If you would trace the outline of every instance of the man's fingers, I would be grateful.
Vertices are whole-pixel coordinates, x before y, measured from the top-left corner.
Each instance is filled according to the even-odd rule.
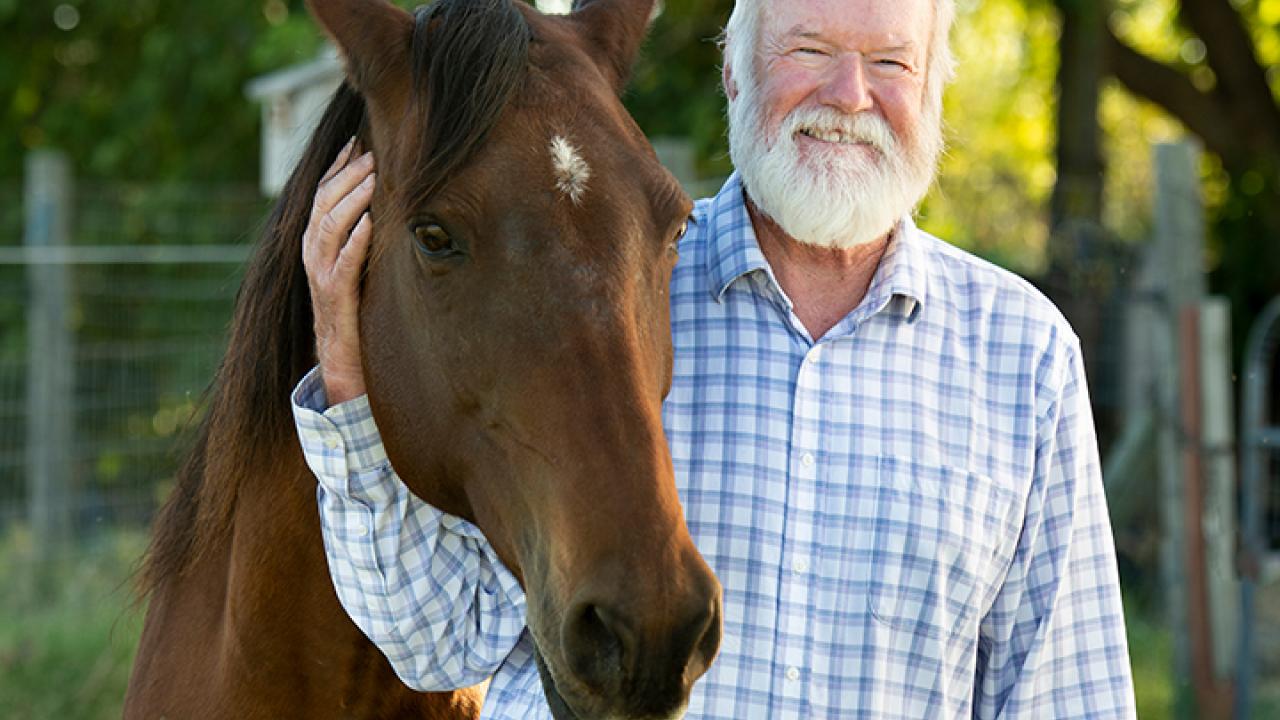
[[[327,217],[333,206],[349,192],[349,186],[358,183],[361,176],[358,170],[353,171],[353,166],[363,165],[372,166],[372,158],[363,156],[351,163],[350,158],[354,155],[359,143],[353,136],[336,159],[323,180],[319,183],[313,201],[307,228],[303,231],[302,256],[304,266],[309,269],[318,264],[330,265],[340,243],[335,234],[340,232],[344,238],[350,226],[343,228],[335,226],[334,218]]]
[[[360,159],[349,165],[318,190],[307,229],[304,234],[303,251],[304,264],[317,266],[326,269],[330,267],[350,233],[361,212],[369,207],[376,178],[372,170],[372,157],[367,154]]]
[[[358,275],[366,257],[372,234],[372,223],[369,213],[365,212],[361,217],[351,234],[350,238],[341,250],[335,262],[334,271],[335,280],[339,286],[346,286],[346,292],[354,292]]]
[[[319,184],[323,184],[329,180],[340,170],[345,167],[356,146],[356,138],[353,136],[340,151],[336,157],[333,163],[324,174]]]
[[[313,206],[313,216],[322,215],[328,212],[364,180],[374,169],[373,157],[371,153],[365,153],[349,163],[327,181],[320,184],[316,194]]]
[[[318,261],[324,264],[332,263],[347,241],[360,217],[369,207],[376,180],[376,174],[371,173],[366,178],[319,220],[319,235],[316,250]]]

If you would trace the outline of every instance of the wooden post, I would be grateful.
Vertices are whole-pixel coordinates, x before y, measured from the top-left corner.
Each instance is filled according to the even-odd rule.
[[[71,282],[67,264],[34,262],[27,263],[30,303],[27,316],[28,368],[26,457],[28,490],[28,507],[38,568],[41,560],[52,557],[68,546],[72,531],[72,480],[74,447],[74,343],[71,324]],[[26,159],[24,244],[30,249],[69,245],[71,222],[72,175],[67,157],[57,151],[35,151]]]
[[[1107,453],[1102,470],[1113,528],[1130,527],[1138,514],[1148,511],[1159,484],[1158,431],[1163,420],[1157,418],[1156,400],[1161,386],[1161,370],[1167,355],[1160,355],[1152,332],[1166,321],[1163,306],[1165,299],[1164,281],[1160,274],[1162,267],[1155,243],[1150,243],[1144,248],[1136,268],[1122,320],[1123,328],[1119,385],[1122,391],[1120,411],[1117,415],[1119,436]]]
[[[1224,301],[1206,302],[1203,259],[1204,221],[1199,189],[1199,149],[1190,143],[1156,146],[1156,254],[1166,308],[1165,321],[1156,323],[1153,346],[1167,361],[1160,362],[1158,393],[1162,417],[1158,418],[1162,507],[1165,536],[1163,558],[1168,620],[1175,639],[1174,670],[1178,718],[1231,716],[1233,670],[1238,619],[1238,587],[1234,574],[1235,527],[1229,323]]]
[[[1156,175],[1154,259],[1159,263],[1157,275],[1161,280],[1164,318],[1152,326],[1152,345],[1158,358],[1168,359],[1158,364],[1158,446],[1159,450],[1161,513],[1164,535],[1162,558],[1167,625],[1175,630],[1173,668],[1177,718],[1191,719],[1195,711],[1195,688],[1192,681],[1193,653],[1190,633],[1184,632],[1189,620],[1186,507],[1187,501],[1182,452],[1183,443],[1181,413],[1183,401],[1180,383],[1183,371],[1179,350],[1184,309],[1197,307],[1204,293],[1203,262],[1203,218],[1199,190],[1198,152],[1190,143],[1156,145],[1154,158]]]
[[[1203,526],[1207,572],[1206,582],[1208,611],[1210,619],[1214,678],[1219,685],[1228,686],[1235,678],[1240,617],[1240,589],[1235,570],[1237,528],[1236,515],[1236,479],[1230,312],[1230,302],[1224,297],[1209,297],[1201,305],[1200,338],[1202,406],[1202,436],[1204,483]]]

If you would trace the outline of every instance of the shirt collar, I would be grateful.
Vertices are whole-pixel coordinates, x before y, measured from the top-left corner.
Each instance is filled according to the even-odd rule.
[[[746,206],[743,188],[739,175],[735,170],[712,201],[709,211],[707,269],[710,289],[714,298],[719,302],[732,284],[740,278],[753,272],[761,270],[772,274],[767,262],[759,246]]]
[[[909,215],[901,220],[883,256],[864,299],[855,313],[860,314],[865,311],[867,316],[877,314],[893,304],[893,300],[901,300],[892,307],[904,319],[913,322],[926,300],[928,281],[928,256],[925,238]]]
[[[731,285],[741,277],[763,270],[776,285],[772,271],[761,251],[747,209],[740,175],[735,170],[712,201],[709,209],[707,269],[710,291],[719,303]],[[855,313],[867,316],[877,314],[889,306],[896,297],[904,300],[897,306],[905,319],[914,320],[925,300],[927,289],[927,255],[924,238],[909,215],[901,221],[874,276],[866,296]]]

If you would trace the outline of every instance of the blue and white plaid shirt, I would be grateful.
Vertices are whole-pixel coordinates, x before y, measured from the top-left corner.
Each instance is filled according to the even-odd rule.
[[[1135,712],[1118,578],[1078,340],[1055,308],[1027,283],[902,222],[860,306],[816,343],[801,324],[758,247],[736,175],[715,198],[698,202],[671,284],[675,378],[663,415],[691,537],[724,586],[724,635],[719,657],[693,691],[688,718],[724,720],[752,718],[1132,718]],[[316,476],[325,543],[337,594],[356,623],[382,649],[405,682],[420,689],[452,689],[492,678],[483,718],[549,718],[525,627],[524,594],[474,525],[438,512],[408,493],[390,467],[363,398],[326,410],[322,386],[314,372],[300,384],[294,398],[299,436]]]

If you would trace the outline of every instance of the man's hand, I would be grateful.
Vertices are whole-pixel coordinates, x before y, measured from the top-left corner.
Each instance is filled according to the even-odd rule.
[[[340,153],[319,184],[302,244],[302,259],[309,283],[313,309],[317,356],[328,401],[331,406],[365,394],[358,333],[358,296],[359,280],[372,233],[372,224],[368,211],[376,180],[372,153],[358,155],[354,137]]]

